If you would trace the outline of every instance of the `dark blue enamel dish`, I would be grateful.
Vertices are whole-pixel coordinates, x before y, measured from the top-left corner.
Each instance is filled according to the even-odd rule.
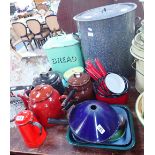
[[[119,127],[119,118],[115,110],[109,105],[103,102],[98,101],[94,100],[88,100],[83,102],[82,102],[79,104],[71,111],[69,119],[69,122],[72,133],[78,138],[86,142],[93,143],[102,143],[108,139],[114,134],[116,133]]]

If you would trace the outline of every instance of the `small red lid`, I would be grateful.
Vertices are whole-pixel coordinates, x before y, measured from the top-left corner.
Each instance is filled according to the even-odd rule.
[[[29,110],[25,110],[20,112],[16,115],[15,120],[15,124],[18,126],[27,124],[27,123],[32,121],[33,119],[33,112]]]
[[[30,101],[34,103],[43,101],[50,97],[53,91],[53,87],[50,85],[37,85],[31,92],[29,97]]]

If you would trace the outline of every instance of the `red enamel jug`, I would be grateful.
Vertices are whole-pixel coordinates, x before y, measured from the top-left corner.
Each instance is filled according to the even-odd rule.
[[[46,138],[46,133],[44,128],[38,121],[34,115],[32,111],[28,110],[23,110],[25,111],[22,111],[16,115],[15,119],[15,123],[25,143],[29,148],[37,148],[43,143]]]

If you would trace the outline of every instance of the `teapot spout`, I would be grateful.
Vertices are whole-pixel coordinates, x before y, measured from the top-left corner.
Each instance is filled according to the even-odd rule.
[[[23,95],[19,94],[17,96],[21,98],[24,103],[24,104],[27,110],[28,108],[29,110],[28,106],[29,98]]]

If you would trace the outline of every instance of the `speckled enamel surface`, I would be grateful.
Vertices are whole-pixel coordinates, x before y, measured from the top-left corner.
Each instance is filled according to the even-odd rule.
[[[108,72],[112,72],[123,75],[123,76],[127,76],[131,75],[131,70],[132,72],[131,65],[133,59],[130,53],[130,48],[132,41],[133,38],[135,34],[135,10],[125,14],[104,20],[90,21],[84,22],[86,21],[78,22],[77,24],[79,33],[81,40],[81,44],[83,52],[83,55],[85,60],[90,59],[94,62],[95,57],[98,57]]]

